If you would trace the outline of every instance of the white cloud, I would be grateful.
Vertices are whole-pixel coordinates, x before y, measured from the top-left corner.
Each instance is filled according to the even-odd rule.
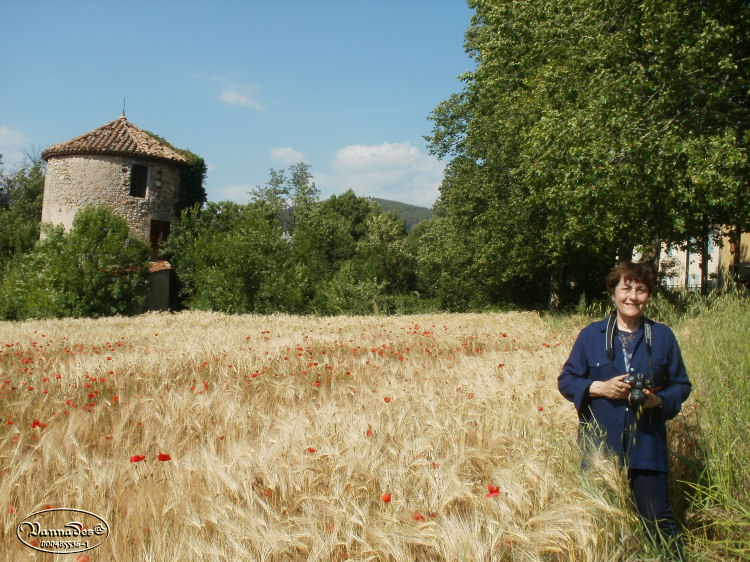
[[[22,133],[13,130],[6,126],[0,126],[0,154],[2,154],[2,163],[7,170],[23,163],[26,157],[24,150],[28,150],[32,139]]]
[[[332,166],[334,174],[330,176],[316,176],[316,180],[329,191],[332,186],[338,192],[351,188],[357,195],[376,197],[429,207],[433,205],[439,194],[439,186],[443,178],[444,164],[435,158],[423,153],[407,141],[397,143],[385,142],[378,145],[350,145],[338,150]]]
[[[256,86],[236,84],[227,84],[219,96],[221,101],[230,105],[236,105],[244,107],[248,107],[259,110],[264,109],[263,105],[255,99],[255,93],[257,89]]]
[[[234,185],[226,187],[219,188],[216,193],[208,198],[212,201],[232,201],[241,204],[249,203],[250,197],[249,193],[252,189],[246,185]]]
[[[305,161],[305,154],[290,147],[278,147],[270,149],[270,155],[273,160],[278,161],[285,165],[290,165]]]

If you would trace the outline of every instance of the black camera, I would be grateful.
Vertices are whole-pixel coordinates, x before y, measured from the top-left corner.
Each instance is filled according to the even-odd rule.
[[[631,404],[637,407],[641,406],[646,402],[647,397],[643,390],[646,389],[650,390],[653,386],[651,379],[641,373],[635,373],[624,378],[623,381],[631,386],[630,399]]]

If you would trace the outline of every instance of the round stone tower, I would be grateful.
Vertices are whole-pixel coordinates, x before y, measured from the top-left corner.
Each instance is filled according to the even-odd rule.
[[[123,114],[120,118],[66,142],[53,145],[41,153],[47,162],[42,213],[42,222],[61,224],[69,231],[77,211],[89,204],[110,206],[115,212],[125,218],[132,233],[150,243],[154,250],[169,233],[170,224],[176,219],[175,210],[180,184],[180,168],[187,163],[184,157],[171,148],[129,122]]]

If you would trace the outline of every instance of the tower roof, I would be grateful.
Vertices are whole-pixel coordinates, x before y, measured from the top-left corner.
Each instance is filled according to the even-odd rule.
[[[120,118],[68,141],[50,146],[42,152],[42,159],[47,160],[52,157],[99,154],[107,155],[132,156],[142,158],[165,160],[184,164],[187,160],[173,149],[129,122],[123,114]]]

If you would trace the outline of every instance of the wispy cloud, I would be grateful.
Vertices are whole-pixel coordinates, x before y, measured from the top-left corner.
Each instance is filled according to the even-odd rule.
[[[437,199],[445,165],[435,158],[423,153],[416,147],[407,142],[385,142],[378,145],[350,145],[337,150],[332,167],[334,175],[322,177],[316,176],[316,182],[328,191],[331,186],[335,186],[338,192],[350,188],[360,196],[369,196],[400,201],[406,203],[430,207]]]
[[[2,154],[2,162],[6,168],[12,168],[23,163],[26,157],[25,151],[30,149],[31,138],[4,125],[0,125],[0,154]]]
[[[236,203],[244,204],[249,202],[251,188],[246,185],[234,185],[232,186],[224,187],[218,189],[218,196],[211,197],[211,200],[220,201],[232,201]]]
[[[220,94],[219,99],[226,104],[252,108],[258,110],[264,109],[264,106],[255,98],[257,87],[252,85],[232,84],[227,84]]]
[[[294,164],[305,161],[306,157],[302,152],[296,150],[291,147],[279,147],[270,149],[270,155],[272,159],[286,165]]]

